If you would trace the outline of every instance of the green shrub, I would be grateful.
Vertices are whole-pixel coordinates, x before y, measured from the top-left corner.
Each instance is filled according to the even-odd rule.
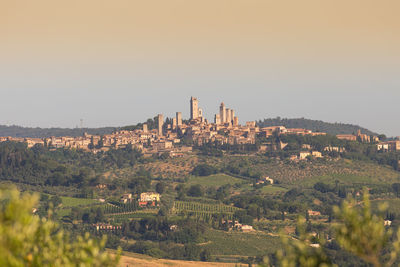
[[[42,218],[31,213],[38,203],[38,196],[25,193],[21,195],[15,188],[0,190],[0,266],[116,266],[119,259],[119,254],[115,257],[103,251],[106,241],[105,237],[101,241],[97,241],[90,238],[88,233],[73,240],[50,219]]]

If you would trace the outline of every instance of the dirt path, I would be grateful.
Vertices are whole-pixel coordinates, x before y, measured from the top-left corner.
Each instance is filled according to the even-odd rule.
[[[213,267],[223,267],[246,266],[248,265],[243,265],[232,263],[224,263],[210,262],[188,261],[173,260],[159,259],[155,259],[148,257],[137,258],[135,257],[122,256],[119,265],[121,267],[161,267],[165,266],[186,267],[197,267],[195,266],[204,267],[210,266]]]

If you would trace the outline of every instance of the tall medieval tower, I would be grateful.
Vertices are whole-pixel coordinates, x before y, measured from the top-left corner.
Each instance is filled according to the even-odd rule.
[[[198,118],[199,116],[199,111],[198,102],[197,98],[193,97],[191,97],[190,101],[190,105],[191,109],[190,112],[190,116],[191,120],[194,120]]]
[[[164,121],[163,120],[163,116],[162,114],[158,114],[158,134],[159,136],[163,136],[163,125]]]
[[[180,112],[176,112],[176,114],[177,126],[180,127],[182,126],[182,113]]]
[[[220,120],[222,124],[226,122],[226,108],[224,103],[222,102],[220,106]]]

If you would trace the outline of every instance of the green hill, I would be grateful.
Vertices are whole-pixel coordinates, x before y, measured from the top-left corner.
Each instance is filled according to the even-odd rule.
[[[18,126],[14,125],[10,126],[0,125],[0,136],[23,137],[41,138],[53,136],[73,136],[71,137],[82,136],[84,132],[97,135],[109,134],[119,129],[128,130],[141,128],[142,123],[139,124],[120,128],[113,127],[91,128],[44,128],[34,127],[36,128]],[[318,120],[313,120],[302,118],[297,118],[291,119],[278,117],[276,118],[270,118],[258,121],[257,125],[261,127],[276,126],[280,125],[289,128],[304,128],[316,131],[326,132],[333,135],[340,134],[351,134],[361,130],[362,133],[370,135],[378,135],[378,134],[360,126],[356,125],[340,123],[329,123]],[[150,118],[147,122],[150,129],[156,128],[155,121]]]
[[[38,127],[34,128],[18,126],[13,125],[11,126],[0,125],[0,136],[22,137],[41,138],[49,137],[54,136],[73,136],[71,137],[81,136],[85,133],[94,134],[98,135],[109,134],[116,130],[116,127],[91,128],[40,128]]]
[[[374,135],[378,135],[378,134],[357,125],[348,124],[340,123],[329,123],[318,120],[314,120],[302,118],[292,118],[294,119],[276,117],[278,118],[271,118],[257,121],[257,125],[260,127],[279,126],[284,126],[288,128],[302,128],[309,129],[313,131],[317,131],[324,132],[334,135],[341,134],[351,134],[356,133],[359,129],[363,134]]]

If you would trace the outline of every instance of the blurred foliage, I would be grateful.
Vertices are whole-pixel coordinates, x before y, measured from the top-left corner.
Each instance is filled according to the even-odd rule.
[[[297,231],[299,235],[299,239],[294,239],[292,240],[284,236],[282,240],[284,246],[284,250],[278,251],[277,255],[279,260],[282,267],[292,267],[296,266],[313,267],[317,267],[337,266],[333,264],[332,265],[331,261],[323,250],[323,246],[325,242],[323,239],[312,235],[306,231],[306,224],[304,218],[300,217],[298,223]]]
[[[116,256],[111,255],[104,251],[104,247],[106,242],[106,237],[99,241],[90,238],[88,232],[83,236],[79,236],[72,241],[69,235],[59,228],[59,226],[49,218],[40,218],[32,213],[38,203],[38,196],[26,193],[22,194],[15,188],[9,188],[7,189],[0,189],[0,266],[116,266],[119,260],[120,251]]]
[[[383,217],[371,213],[371,207],[369,199],[369,193],[365,189],[362,210],[360,211],[355,208],[356,203],[354,200],[344,201],[341,207],[335,207],[334,212],[340,223],[335,226],[336,237],[337,241],[341,247],[359,257],[374,266],[393,266],[393,264],[397,258],[400,251],[400,231],[397,232],[397,236],[394,241],[390,241],[392,234],[392,230],[385,227]],[[389,260],[383,257],[383,250],[389,250]],[[384,213],[387,207],[383,205],[379,208],[381,213]]]
[[[339,246],[346,251],[351,253],[361,259],[369,265],[377,267],[386,266],[393,266],[398,258],[400,251],[400,229],[394,237],[392,230],[384,225],[383,217],[372,213],[369,198],[368,190],[364,190],[362,209],[356,207],[357,205],[356,201],[351,199],[344,201],[340,207],[335,207],[334,212],[337,222],[333,224],[333,229],[335,233],[334,237]],[[323,238],[307,233],[305,220],[300,217],[297,229],[299,238],[293,240],[282,235],[282,239],[284,244],[284,249],[278,252],[278,258],[281,266],[287,267],[298,266],[313,267],[336,266],[328,256],[325,250],[325,241]],[[380,208],[380,213],[384,213],[386,208],[383,204]],[[268,263],[263,264],[268,266]]]

